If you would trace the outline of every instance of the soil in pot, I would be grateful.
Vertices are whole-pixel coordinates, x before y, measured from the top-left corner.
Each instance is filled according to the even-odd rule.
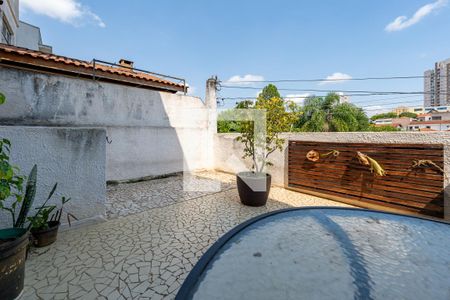
[[[22,292],[24,284],[24,278],[26,249],[29,242],[29,234],[26,229],[16,228],[6,229],[0,230],[0,299],[8,300],[16,299]]]
[[[33,239],[33,245],[37,247],[44,247],[49,245],[55,242],[57,238],[57,235],[60,223],[56,221],[50,221],[46,224],[48,224],[48,228],[39,230],[36,230],[32,229],[31,231]]]
[[[271,175],[266,173],[241,172],[237,174],[237,184],[239,196],[241,201],[244,205],[253,206],[264,206],[266,203],[269,195],[271,183]]]

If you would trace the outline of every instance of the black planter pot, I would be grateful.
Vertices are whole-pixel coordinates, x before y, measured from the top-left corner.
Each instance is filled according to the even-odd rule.
[[[57,238],[57,235],[60,223],[56,221],[50,221],[46,224],[48,224],[48,228],[40,230],[33,230],[32,228],[31,232],[33,239],[33,245],[37,247],[44,247],[49,245],[55,242]]]
[[[9,300],[16,299],[21,294],[24,285],[26,250],[29,243],[29,234],[26,229],[16,228],[6,229],[0,230],[0,299]]]
[[[264,206],[266,203],[269,195],[271,183],[271,175],[266,173],[241,172],[236,175],[237,179],[237,185],[239,196],[241,201],[244,205],[257,207],[258,206]]]

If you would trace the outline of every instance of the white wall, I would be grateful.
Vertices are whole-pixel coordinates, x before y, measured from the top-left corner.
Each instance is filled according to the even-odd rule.
[[[7,103],[0,107],[0,124],[30,125],[99,127],[106,128],[108,139],[113,142],[106,145],[106,180],[125,180],[183,171],[184,165],[197,169],[210,168],[211,164],[204,158],[210,150],[208,136],[208,114],[205,105],[200,98],[120,85],[54,75],[48,75],[8,68],[0,67],[0,90],[7,96]]]
[[[56,181],[58,183],[57,191],[51,203],[60,204],[61,196],[73,197],[67,206],[67,210],[79,218],[82,222],[93,221],[104,216],[105,210],[105,195],[106,191],[105,176],[105,130],[97,129],[53,127],[0,126],[0,137],[10,139],[12,144],[11,155],[11,162],[20,167],[22,175],[28,175],[34,164],[38,165],[37,193],[33,207],[41,206]],[[11,226],[9,214],[0,212],[0,228]],[[66,218],[61,221],[66,222]],[[31,212],[36,211],[32,208]]]
[[[38,51],[40,51],[39,46],[42,42],[41,38],[40,29],[37,27],[24,22],[20,21],[17,33],[16,40],[16,44],[18,47],[22,47],[33,50]]]

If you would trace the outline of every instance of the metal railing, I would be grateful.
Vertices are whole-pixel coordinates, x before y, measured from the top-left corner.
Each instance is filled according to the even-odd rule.
[[[183,90],[185,94],[187,93],[187,89],[186,80],[182,78],[172,76],[140,69],[126,66],[97,59],[93,59],[92,61],[93,67],[93,77],[95,81],[96,75],[96,65],[98,64],[105,65],[111,67],[116,67],[130,70],[131,71],[142,73],[158,77],[158,78],[165,79],[172,81],[183,86]]]

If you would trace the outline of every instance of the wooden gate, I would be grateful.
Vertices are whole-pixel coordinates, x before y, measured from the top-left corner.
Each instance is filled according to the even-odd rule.
[[[444,175],[442,171],[444,162],[444,150],[443,145],[433,144],[390,144],[334,143],[290,141],[289,146],[288,169],[288,184],[290,188],[300,191],[368,208],[386,208],[392,211],[397,211],[443,218],[444,210]],[[376,160],[388,173],[383,177],[371,173],[368,166],[362,165],[357,158],[356,154],[358,150]],[[325,158],[321,157],[316,163],[306,159],[306,154],[311,150],[315,150],[322,154],[335,150],[339,151],[339,156],[335,157],[331,155]],[[414,160],[431,160],[439,167],[431,166],[413,167]]]

